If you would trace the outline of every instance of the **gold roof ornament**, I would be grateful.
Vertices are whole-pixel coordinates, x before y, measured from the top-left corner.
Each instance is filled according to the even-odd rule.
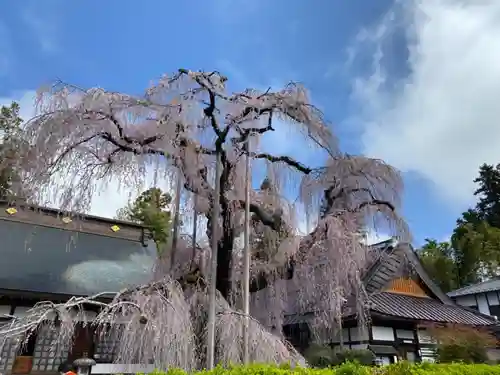
[[[68,224],[72,222],[72,219],[68,217],[63,217],[62,220],[63,223]]]
[[[9,215],[13,215],[17,213],[18,212],[16,208],[12,207],[10,207],[5,210]]]
[[[117,225],[113,225],[112,227],[111,225],[111,230],[114,232],[116,232],[120,230],[120,227]]]

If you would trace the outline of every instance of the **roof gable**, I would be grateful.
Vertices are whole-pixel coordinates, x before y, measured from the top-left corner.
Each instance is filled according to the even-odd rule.
[[[391,281],[383,290],[383,292],[391,293],[424,298],[432,298],[421,286],[418,282],[411,278],[407,277],[401,277]]]
[[[451,323],[480,326],[496,324],[496,319],[456,304],[429,278],[412,247],[408,244],[394,244],[391,240],[384,243],[376,245],[372,260],[364,277],[364,283],[369,296],[370,314],[420,321]],[[294,324],[300,322],[307,322],[314,318],[315,314],[314,309],[300,313],[293,295],[296,291],[287,290],[291,293],[287,301],[293,303],[285,316],[284,324]],[[353,296],[344,307],[344,318],[356,317]]]
[[[383,248],[378,258],[369,269],[364,278],[365,288],[369,294],[380,292],[391,287],[391,283],[401,278],[414,280],[422,290],[428,297],[434,298],[445,304],[453,304],[452,300],[434,283],[424,269],[413,249],[410,244],[401,244],[389,245]]]

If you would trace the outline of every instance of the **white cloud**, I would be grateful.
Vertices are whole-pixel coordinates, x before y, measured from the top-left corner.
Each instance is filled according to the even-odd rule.
[[[381,158],[404,171],[416,172],[433,182],[438,192],[452,204],[469,204],[473,198],[474,185],[473,181],[481,163],[500,163],[500,106],[497,101],[500,88],[500,2],[496,0],[467,1],[457,0],[406,0],[392,9],[374,29],[361,32],[355,49],[358,57],[362,48],[365,52],[371,47],[373,65],[370,77],[358,77],[354,83],[354,93],[363,110],[363,151],[370,156]],[[388,71],[388,42],[396,45],[398,33],[405,33],[409,55],[407,63],[410,72],[403,80],[393,76],[394,70]]]
[[[9,106],[15,100],[20,106],[20,117],[25,121],[31,119],[35,114],[35,102],[36,90],[24,90],[14,92],[8,97],[0,97],[0,106]]]
[[[96,216],[113,218],[118,210],[134,200],[141,192],[152,187],[157,187],[173,195],[171,182],[168,180],[156,180],[154,176],[155,172],[152,167],[148,172],[145,180],[141,186],[133,189],[123,187],[116,178],[105,184],[96,184],[98,187],[97,192],[93,197],[89,213]]]

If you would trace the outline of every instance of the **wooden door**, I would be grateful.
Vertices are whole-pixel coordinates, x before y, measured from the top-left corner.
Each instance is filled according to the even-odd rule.
[[[71,349],[69,353],[68,360],[71,364],[75,360],[83,357],[85,352],[89,358],[92,358],[94,354],[94,328],[89,325],[83,326],[83,324],[78,324],[75,328],[75,332],[73,344]]]

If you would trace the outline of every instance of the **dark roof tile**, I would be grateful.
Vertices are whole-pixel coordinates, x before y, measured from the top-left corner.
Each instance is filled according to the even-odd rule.
[[[472,285],[455,290],[448,293],[448,297],[456,297],[474,294],[500,290],[500,279],[494,279]]]
[[[456,305],[444,304],[434,299],[410,296],[392,293],[383,292],[371,296],[370,299],[372,303],[371,310],[386,315],[406,318],[424,321],[446,323],[453,323],[471,325],[493,325],[497,321],[492,317],[487,316]]]

